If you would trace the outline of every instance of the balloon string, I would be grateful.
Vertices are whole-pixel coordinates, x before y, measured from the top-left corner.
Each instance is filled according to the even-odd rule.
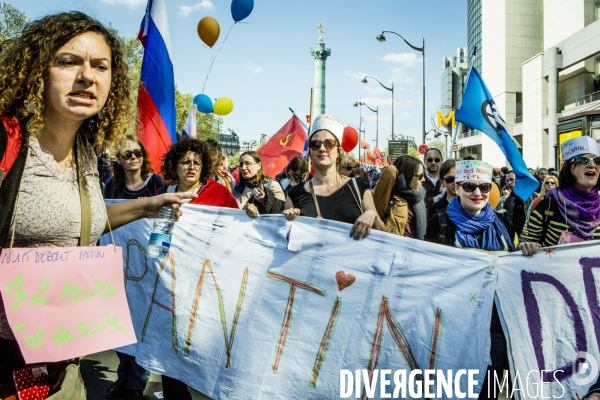
[[[214,62],[221,50],[221,49],[226,41],[232,29],[235,24],[235,21],[230,28],[226,36],[218,50],[216,54],[213,58],[210,65],[204,84],[202,89],[202,93],[204,93],[204,90]]]

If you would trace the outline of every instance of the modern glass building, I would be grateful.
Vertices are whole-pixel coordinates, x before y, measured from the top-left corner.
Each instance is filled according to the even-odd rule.
[[[468,42],[468,50],[469,58],[476,46],[477,49],[473,64],[481,74],[482,70],[482,0],[468,0],[467,7],[467,16],[468,30],[467,34]]]

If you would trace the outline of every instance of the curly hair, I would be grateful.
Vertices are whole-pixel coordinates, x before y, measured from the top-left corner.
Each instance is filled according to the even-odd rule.
[[[80,12],[67,12],[47,16],[27,24],[20,36],[4,44],[0,57],[0,114],[10,114],[16,116],[27,128],[30,134],[35,137],[45,124],[44,117],[45,91],[50,67],[53,63],[57,51],[73,38],[83,33],[92,32],[99,34],[104,38],[111,52],[111,84],[107,100],[102,111],[102,119],[94,115],[84,120],[79,130],[87,140],[99,149],[104,143],[115,149],[121,146],[125,139],[125,134],[132,108],[131,87],[128,75],[128,68],[119,41],[99,22]],[[33,113],[29,113],[27,105],[31,106]]]
[[[200,158],[201,164],[201,168],[199,180],[201,184],[205,184],[209,176],[211,170],[212,160],[210,153],[209,146],[205,142],[195,139],[187,137],[178,141],[170,147],[166,154],[162,158],[163,164],[161,168],[161,172],[165,180],[170,183],[177,182],[177,168],[178,164],[188,152],[196,152]]]
[[[253,158],[256,163],[261,163],[261,166],[259,170],[256,174],[252,179],[252,181],[257,182],[268,182],[270,178],[264,171],[262,164],[262,160],[260,156],[257,152],[253,151],[246,151],[240,155],[240,161],[243,156],[247,155]],[[239,179],[240,179],[240,183],[245,184],[246,180],[240,172]]]
[[[138,137],[131,137],[127,136],[125,140],[130,141],[137,143],[140,147],[142,154],[143,159],[141,169],[141,179],[145,181],[153,171],[148,155],[147,151],[141,142]],[[123,167],[118,159],[121,155],[125,148],[121,148],[121,150],[116,155],[117,159],[111,161],[111,170],[113,174],[115,181],[117,185],[122,187],[126,185],[127,181],[126,175]]]

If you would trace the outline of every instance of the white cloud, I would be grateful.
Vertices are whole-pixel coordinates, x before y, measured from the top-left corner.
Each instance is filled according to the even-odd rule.
[[[415,53],[390,53],[380,58],[380,60],[390,62],[399,63],[405,67],[411,67],[420,64],[422,61],[422,57],[417,57]]]
[[[365,97],[360,100],[360,101],[365,103],[369,105],[369,106],[373,108],[381,106],[390,106],[391,108],[392,102],[391,96],[386,98],[372,97]]]
[[[178,6],[179,10],[179,16],[186,17],[194,11],[199,10],[211,10],[215,8],[211,0],[201,0],[201,1],[191,6],[186,5]],[[138,1],[136,0],[128,0],[131,1]],[[115,0],[110,0],[113,1]]]
[[[364,85],[363,87],[364,91],[370,94],[381,94],[387,92],[389,92],[383,88],[379,85]]]
[[[406,112],[401,112],[400,115],[402,117],[406,117],[408,118],[413,116],[413,114],[409,112],[405,111]]]
[[[250,63],[250,62],[246,64],[246,69],[247,69],[251,72],[257,74],[255,73],[260,73],[263,69],[263,67],[259,65],[252,63]]]
[[[398,68],[393,68],[392,71],[392,81],[407,84],[412,83],[416,83],[416,81],[409,77],[404,73],[402,69]]]
[[[142,5],[146,5],[147,4],[147,0],[101,0],[101,2],[106,3],[112,5],[125,5],[132,9],[136,8]]]
[[[363,72],[353,72],[348,70],[344,70],[344,74],[356,80],[362,80],[366,76],[369,75]]]

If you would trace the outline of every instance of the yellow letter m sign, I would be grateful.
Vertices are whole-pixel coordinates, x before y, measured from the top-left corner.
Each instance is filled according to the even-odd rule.
[[[455,126],[455,111],[453,110],[447,115],[449,116],[444,116],[441,110],[437,110],[437,125],[439,129],[441,127],[441,123],[443,123],[444,127],[449,128],[447,127],[454,128]]]

